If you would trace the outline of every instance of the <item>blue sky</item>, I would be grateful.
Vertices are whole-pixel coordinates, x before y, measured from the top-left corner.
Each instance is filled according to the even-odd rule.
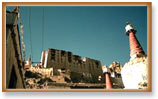
[[[44,50],[48,48],[52,48],[69,51],[73,52],[73,54],[79,55],[83,57],[87,57],[95,59],[101,61],[102,65],[110,65],[113,61],[117,61],[121,63],[122,66],[125,62],[129,61],[130,56],[129,55],[129,41],[128,36],[125,35],[125,22],[129,22],[134,25],[137,31],[136,35],[146,54],[147,52],[147,6],[127,7],[116,7],[108,6],[110,7],[101,6],[85,7],[87,6],[81,7],[77,6],[71,7],[70,6],[64,7],[47,6],[43,7],[37,7],[20,7],[21,18],[24,26],[24,39],[26,46],[26,60],[31,53],[33,57],[33,61],[40,61],[42,49]],[[32,48],[32,54],[30,48],[30,40],[29,15],[30,17],[31,28]],[[43,25],[42,27],[43,15],[43,9],[44,7],[44,35],[42,36],[42,31]],[[42,48],[42,37],[44,41],[44,47]],[[30,16],[29,11],[32,11]]]

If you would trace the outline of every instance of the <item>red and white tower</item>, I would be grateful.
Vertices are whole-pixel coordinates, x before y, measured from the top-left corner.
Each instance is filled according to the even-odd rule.
[[[145,54],[142,47],[141,46],[135,35],[136,34],[136,30],[135,30],[133,25],[129,23],[128,22],[125,28],[127,37],[128,35],[129,37],[129,41],[130,51],[130,55],[131,59],[134,59],[136,57],[140,57],[145,56]]]
[[[132,24],[127,23],[126,28],[125,26],[126,33],[129,37],[130,54],[130,58],[129,62],[125,63],[125,64],[122,69],[121,72],[122,80],[125,87],[125,89],[146,89],[148,86],[148,61],[147,57],[144,52],[143,49],[140,44],[135,35],[136,31],[133,26]]]
[[[110,73],[108,72],[108,68],[107,67],[103,69],[103,72],[105,76],[106,89],[112,89],[112,85],[110,77]]]

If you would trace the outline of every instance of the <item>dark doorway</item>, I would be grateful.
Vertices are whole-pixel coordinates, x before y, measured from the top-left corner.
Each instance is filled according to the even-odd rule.
[[[13,64],[12,69],[9,83],[9,87],[7,88],[11,89],[15,89],[16,87],[17,82],[17,78],[14,65]]]

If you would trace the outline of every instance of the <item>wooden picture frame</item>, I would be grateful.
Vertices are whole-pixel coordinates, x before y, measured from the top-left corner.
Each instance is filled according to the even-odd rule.
[[[2,2],[2,91],[5,92],[151,92],[152,90],[152,3],[150,2]],[[147,6],[147,46],[148,64],[148,88],[146,89],[107,89],[109,90],[103,89],[7,89],[6,86],[6,60],[6,40],[6,6]]]

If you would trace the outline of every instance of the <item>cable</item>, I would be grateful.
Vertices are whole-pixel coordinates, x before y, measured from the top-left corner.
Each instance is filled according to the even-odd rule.
[[[42,23],[42,46],[41,51],[43,51],[44,45],[44,8],[43,6],[43,10]]]
[[[31,28],[31,8],[29,8],[29,24],[30,36],[30,47],[31,55],[31,59],[33,62],[33,58],[32,47],[32,37],[31,33],[32,35]]]

